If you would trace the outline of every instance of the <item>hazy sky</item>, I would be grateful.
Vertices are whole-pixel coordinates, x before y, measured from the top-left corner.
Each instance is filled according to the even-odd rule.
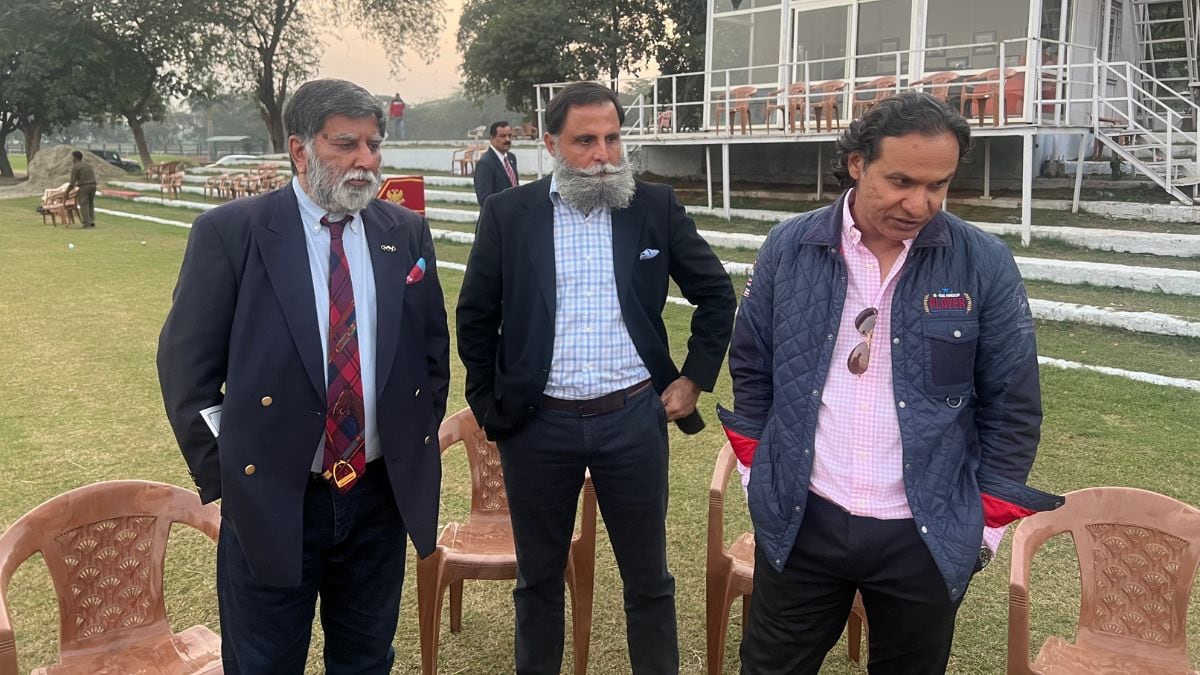
[[[448,95],[458,88],[461,75],[458,69],[461,59],[455,48],[455,35],[464,0],[446,0],[446,26],[438,41],[440,48],[432,63],[427,65],[415,54],[406,57],[405,68],[399,79],[390,75],[385,50],[378,45],[366,40],[356,30],[348,29],[342,34],[328,39],[318,76],[343,78],[356,82],[373,93],[390,95],[399,92],[406,102],[415,103],[440,98]]]

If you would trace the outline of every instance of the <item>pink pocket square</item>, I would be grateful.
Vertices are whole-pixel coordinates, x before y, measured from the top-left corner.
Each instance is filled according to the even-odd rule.
[[[420,281],[424,278],[426,265],[425,259],[421,256],[406,277],[406,285],[411,285]]]

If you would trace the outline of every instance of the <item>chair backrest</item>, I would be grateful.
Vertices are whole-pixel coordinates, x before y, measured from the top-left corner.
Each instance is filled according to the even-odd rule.
[[[724,539],[724,504],[726,491],[730,476],[734,469],[736,459],[733,453],[731,444],[726,442],[718,454],[710,484],[709,495],[709,514],[707,548],[707,556],[710,561],[728,556]]]
[[[934,97],[944,101],[949,98],[949,89],[951,84],[960,77],[956,71],[941,71],[929,75],[916,81],[910,83],[910,86],[929,85],[928,93]]]
[[[439,444],[442,452],[462,442],[467,454],[472,482],[471,517],[482,516],[486,518],[501,517],[507,521],[509,515],[507,498],[498,450],[495,444],[488,440],[485,433],[479,426],[473,413],[468,407],[444,420],[439,430]]]
[[[117,649],[156,634],[172,634],[163,603],[163,565],[170,526],[177,522],[191,525],[216,541],[220,525],[219,509],[215,504],[202,505],[195,493],[173,485],[146,481],[126,480],[99,483],[81,487],[50,499],[16,521],[0,537],[0,622],[8,623],[7,587],[16,569],[32,555],[39,552],[47,565],[58,599],[60,622],[60,660],[79,652],[92,652],[98,647]]]
[[[846,83],[841,80],[832,80],[812,85],[809,91],[816,96],[814,100],[816,104],[829,103],[837,103],[839,98],[839,93],[845,89]]]
[[[1080,567],[1081,597],[1077,645],[1138,654],[1156,661],[1173,661],[1186,669],[1188,659],[1186,630],[1189,598],[1200,557],[1200,510],[1172,498],[1135,488],[1097,487],[1068,493],[1063,507],[1026,518],[1017,528],[1013,542],[1013,565],[1028,570],[1034,552],[1049,538],[1060,533],[1071,533]]]

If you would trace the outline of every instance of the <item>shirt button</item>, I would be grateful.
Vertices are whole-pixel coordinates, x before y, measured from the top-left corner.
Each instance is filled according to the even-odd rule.
[[[273,402],[273,398],[270,396],[265,396],[261,398],[261,404],[263,407],[267,407],[271,406]]]
[[[244,469],[244,474],[247,476],[252,476],[256,471],[256,467],[252,464],[247,464]]]
[[[894,343],[892,344],[899,345],[900,343],[900,338],[898,337],[894,337],[892,341]]]
[[[926,526],[922,525],[920,528],[921,533],[923,534],[927,534],[928,530]]]
[[[956,329],[953,333],[954,338],[959,338],[962,336],[961,331],[957,330]]]
[[[902,409],[906,408],[906,402],[902,400],[898,402],[898,407]]]

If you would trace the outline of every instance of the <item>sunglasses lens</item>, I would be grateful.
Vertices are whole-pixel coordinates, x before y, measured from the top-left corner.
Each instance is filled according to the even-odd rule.
[[[850,372],[856,375],[861,375],[865,373],[869,365],[870,353],[870,346],[868,342],[862,342],[853,349],[850,354],[847,363],[848,368]]]
[[[855,328],[861,334],[866,335],[874,330],[875,325],[878,312],[876,308],[866,308],[855,318]]]

